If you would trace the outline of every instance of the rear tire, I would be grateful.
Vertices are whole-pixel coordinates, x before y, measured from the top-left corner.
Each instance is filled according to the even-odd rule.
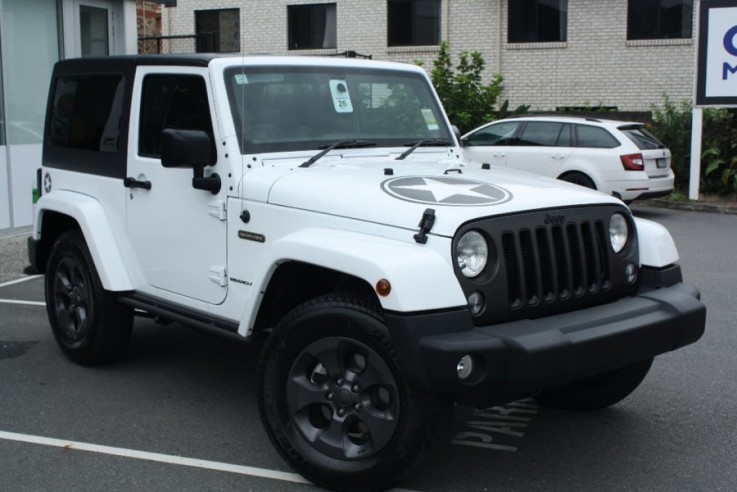
[[[95,365],[110,362],[119,358],[126,348],[132,330],[133,320],[133,309],[117,303],[112,293],[104,290],[87,245],[81,233],[77,231],[72,231],[61,234],[53,246],[47,265],[45,283],[46,308],[52,331],[60,347],[69,359],[82,365]]]
[[[593,411],[603,409],[619,402],[631,394],[645,378],[653,362],[653,357],[629,366],[585,379],[573,382],[538,395],[536,399],[541,405],[558,409],[580,411]]]
[[[558,179],[574,184],[595,190],[597,189],[595,184],[591,178],[584,174],[580,172],[570,172],[562,175]]]
[[[436,395],[407,387],[402,377],[388,332],[377,307],[357,297],[330,295],[316,298],[297,307],[281,320],[264,347],[260,363],[259,412],[270,439],[281,455],[296,471],[315,483],[330,488],[344,490],[379,490],[388,488],[415,472],[447,433],[452,416],[453,404]]]

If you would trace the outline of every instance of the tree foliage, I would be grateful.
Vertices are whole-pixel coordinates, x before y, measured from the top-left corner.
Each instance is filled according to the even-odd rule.
[[[485,67],[485,61],[481,53],[474,51],[470,52],[464,51],[458,55],[459,62],[454,69],[447,42],[441,42],[438,57],[434,60],[431,75],[432,81],[452,124],[455,124],[464,133],[476,127],[495,119],[495,107],[503,86],[503,77],[499,74],[493,76],[490,84],[483,84],[482,79],[482,73]]]

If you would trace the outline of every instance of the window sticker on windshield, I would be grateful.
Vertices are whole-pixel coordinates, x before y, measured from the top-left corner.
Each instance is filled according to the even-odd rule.
[[[439,126],[435,118],[433,111],[429,108],[424,108],[420,110],[427,126],[428,130],[439,130]]]
[[[347,85],[344,80],[330,80],[329,84],[336,113],[352,113],[353,109],[349,94]]]
[[[240,73],[242,74],[236,74],[235,77],[235,82],[239,85],[249,84],[248,83],[248,79],[246,74]]]

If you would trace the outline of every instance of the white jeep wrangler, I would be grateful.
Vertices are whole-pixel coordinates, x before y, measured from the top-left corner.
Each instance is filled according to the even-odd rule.
[[[263,423],[273,444],[292,467],[317,484],[340,489],[385,489],[410,474],[445,434],[456,401],[485,407],[532,395],[545,405],[587,411],[612,405],[629,395],[644,378],[655,356],[696,341],[705,329],[705,308],[696,289],[682,282],[677,252],[668,231],[654,223],[638,219],[617,199],[563,182],[464,161],[450,125],[423,69],[407,65],[350,59],[191,55],[79,59],[57,62],[51,82],[34,230],[29,246],[30,263],[45,274],[47,310],[53,334],[70,360],[89,365],[108,362],[123,354],[137,313],[233,336],[266,338],[260,362],[259,406]]]

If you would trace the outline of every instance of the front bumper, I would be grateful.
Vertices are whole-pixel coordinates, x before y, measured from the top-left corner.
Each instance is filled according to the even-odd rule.
[[[475,327],[467,309],[409,315],[387,312],[386,319],[403,372],[410,384],[433,391],[479,397],[488,402],[501,402],[531,394],[542,389],[629,365],[695,342],[704,332],[706,310],[696,289],[680,281],[680,270],[677,265],[664,270],[643,270],[641,286],[636,294],[607,304],[542,318],[521,320],[491,326]],[[463,355],[472,355],[475,371],[463,382],[457,377],[456,366]]]

